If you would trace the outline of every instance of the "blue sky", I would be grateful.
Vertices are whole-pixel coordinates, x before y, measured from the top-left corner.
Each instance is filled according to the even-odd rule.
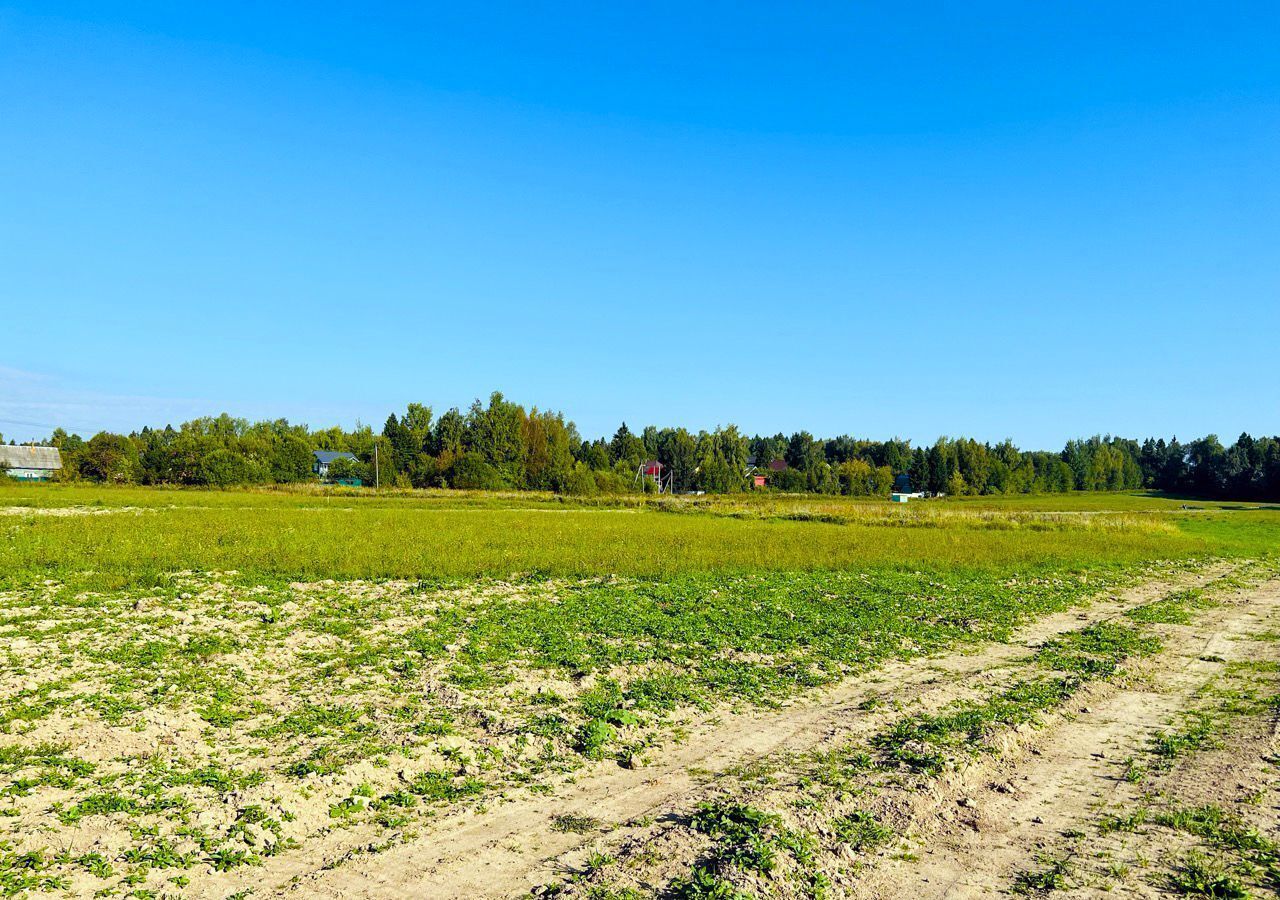
[[[1280,5],[1248,4],[362,4],[0,3],[0,434],[25,440],[60,424],[83,433],[171,422],[218,411],[328,425],[376,422],[413,400],[444,409],[499,389],[524,404],[562,409],[591,437],[620,422],[909,437],[922,442],[947,433],[1049,448],[1086,433],[1201,435],[1280,432]]]

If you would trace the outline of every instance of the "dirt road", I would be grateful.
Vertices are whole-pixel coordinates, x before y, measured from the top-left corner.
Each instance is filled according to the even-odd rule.
[[[941,802],[964,802],[964,816],[921,823],[918,860],[886,859],[856,884],[855,897],[898,898],[908,885],[913,899],[992,897],[1008,890],[1021,873],[1043,871],[1057,860],[1069,875],[1061,889],[1077,896],[1167,896],[1147,879],[1124,876],[1125,865],[1112,848],[1100,864],[1099,824],[1103,815],[1131,816],[1143,796],[1161,790],[1183,807],[1221,801],[1234,808],[1242,797],[1274,784],[1275,775],[1266,771],[1265,758],[1275,751],[1274,715],[1259,727],[1233,723],[1215,730],[1216,755],[1186,760],[1157,785],[1148,777],[1141,784],[1125,777],[1148,753],[1152,736],[1177,725],[1179,714],[1200,707],[1223,670],[1239,664],[1280,659],[1280,647],[1273,641],[1258,643],[1249,638],[1273,632],[1280,620],[1280,583],[1272,582],[1197,616],[1193,624],[1163,627],[1164,650],[1142,664],[1122,687],[1105,689],[1075,705],[1072,717],[1049,729],[1020,754],[980,771]],[[1145,857],[1154,861],[1173,841],[1148,840]],[[1266,808],[1259,802],[1260,822],[1265,830]],[[1269,819],[1273,838],[1276,821],[1273,805]]]
[[[984,646],[979,652],[893,665],[777,711],[726,714],[691,731],[684,742],[664,748],[654,765],[637,770],[604,765],[547,796],[518,796],[480,813],[443,815],[414,840],[376,853],[319,858],[314,853],[290,861],[289,869],[273,868],[258,889],[302,896],[359,897],[514,897],[575,869],[593,847],[641,845],[665,817],[689,806],[721,772],[781,753],[832,746],[880,729],[903,701],[925,712],[988,690],[1009,678],[1009,667],[1049,637],[1112,618],[1175,589],[1205,584],[1224,573],[1221,568],[1170,583],[1146,585],[1082,609],[1047,617],[1025,628],[1009,643]],[[914,831],[937,837],[916,862],[883,858],[855,885],[834,885],[838,893],[897,898],[910,883],[912,897],[978,897],[1006,888],[1011,871],[1026,865],[1051,834],[1086,815],[1115,782],[1115,762],[1186,703],[1213,664],[1201,658],[1230,659],[1240,646],[1233,638],[1264,628],[1280,603],[1280,591],[1273,584],[1209,612],[1195,628],[1171,634],[1172,644],[1150,664],[1150,681],[1098,697],[1076,720],[1046,732],[1038,752],[1004,762],[1005,770],[978,776],[1002,787],[993,790],[959,781],[947,790],[964,794],[967,814],[930,816],[925,810]],[[583,834],[553,830],[552,818],[566,815],[601,821],[603,828]],[[941,805],[956,802],[946,792],[936,800]]]

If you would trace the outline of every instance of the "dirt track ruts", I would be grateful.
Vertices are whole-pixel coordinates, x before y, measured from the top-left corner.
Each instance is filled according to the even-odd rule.
[[[1140,793],[1122,779],[1126,759],[1141,755],[1149,738],[1195,702],[1197,692],[1228,662],[1245,658],[1252,651],[1246,637],[1275,627],[1280,616],[1280,582],[1273,581],[1197,615],[1192,625],[1163,627],[1163,651],[1136,667],[1135,676],[1120,686],[1102,686],[1072,704],[1072,716],[1027,743],[1022,752],[974,772],[967,785],[954,785],[950,803],[963,793],[967,808],[963,817],[937,818],[931,831],[924,822],[918,834],[917,860],[886,859],[860,879],[852,896],[882,900],[904,896],[905,887],[916,900],[964,900],[995,896],[1007,891],[1019,871],[1036,868],[1036,856],[1073,829],[1094,833],[1099,812],[1123,793]],[[1085,896],[1163,896],[1136,883]]]
[[[533,886],[557,880],[598,835],[563,834],[550,829],[550,818],[561,813],[589,816],[611,823],[661,815],[687,805],[706,777],[780,751],[804,751],[876,729],[888,714],[859,708],[870,698],[905,697],[925,708],[937,708],[1001,677],[1000,670],[1049,637],[1114,617],[1173,590],[1204,585],[1229,569],[1219,565],[1193,574],[1148,583],[1083,607],[1047,616],[1022,628],[1009,642],[984,645],[976,651],[895,663],[776,710],[724,714],[691,731],[684,742],[664,747],[654,764],[636,771],[605,764],[546,796],[519,795],[479,813],[451,813],[429,823],[418,838],[376,854],[357,854],[333,864],[343,852],[339,836],[260,874],[258,893],[347,898],[399,897],[494,898],[527,895]],[[609,833],[611,840],[627,836],[625,824]]]

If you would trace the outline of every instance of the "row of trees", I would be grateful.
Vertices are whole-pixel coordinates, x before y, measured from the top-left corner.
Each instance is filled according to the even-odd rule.
[[[1243,436],[1227,448],[1213,435],[1188,443],[1149,439],[1143,443],[1111,436],[1069,441],[1061,452],[1023,451],[1007,440],[996,444],[944,437],[927,447],[914,447],[906,440],[873,441],[844,436],[822,440],[806,432],[747,437],[732,425],[695,433],[682,428],[647,427],[636,433],[624,423],[609,439],[583,440],[573,423],[557,412],[525,408],[494,392],[486,406],[478,401],[464,412],[454,407],[436,418],[431,407],[411,403],[402,415],[390,414],[379,433],[367,426],[313,430],[281,420],[253,423],[225,415],[124,435],[102,432],[87,440],[58,428],[48,441],[63,452],[63,477],[118,483],[209,485],[292,483],[314,480],[312,450],[348,451],[357,460],[338,464],[332,473],[395,486],[546,490],[579,494],[652,489],[653,484],[635,476],[644,461],[658,460],[677,491],[734,492],[752,487],[755,474],[765,475],[769,488],[783,491],[886,496],[897,475],[908,474],[915,489],[957,495],[1153,488],[1196,496],[1245,499],[1280,499],[1280,439]]]

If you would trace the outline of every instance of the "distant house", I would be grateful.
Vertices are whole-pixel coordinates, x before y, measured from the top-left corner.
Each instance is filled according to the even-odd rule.
[[[7,469],[8,476],[16,479],[30,481],[42,481],[52,479],[57,471],[63,467],[59,449],[54,447],[25,445],[27,446],[0,446],[0,468]]]
[[[924,492],[914,491],[908,474],[904,473],[897,476],[895,480],[890,498],[891,502],[898,503],[905,503],[914,498],[924,498]]]
[[[328,479],[329,467],[336,459],[345,459],[356,461],[357,457],[353,453],[321,450],[314,450],[313,455],[313,473],[322,479]]]
[[[755,474],[751,476],[752,482],[754,488],[761,488],[765,487],[767,483],[767,478],[763,475]]]
[[[770,471],[777,472],[785,471],[788,467],[786,461],[782,459],[774,459],[768,463],[768,468]]]

